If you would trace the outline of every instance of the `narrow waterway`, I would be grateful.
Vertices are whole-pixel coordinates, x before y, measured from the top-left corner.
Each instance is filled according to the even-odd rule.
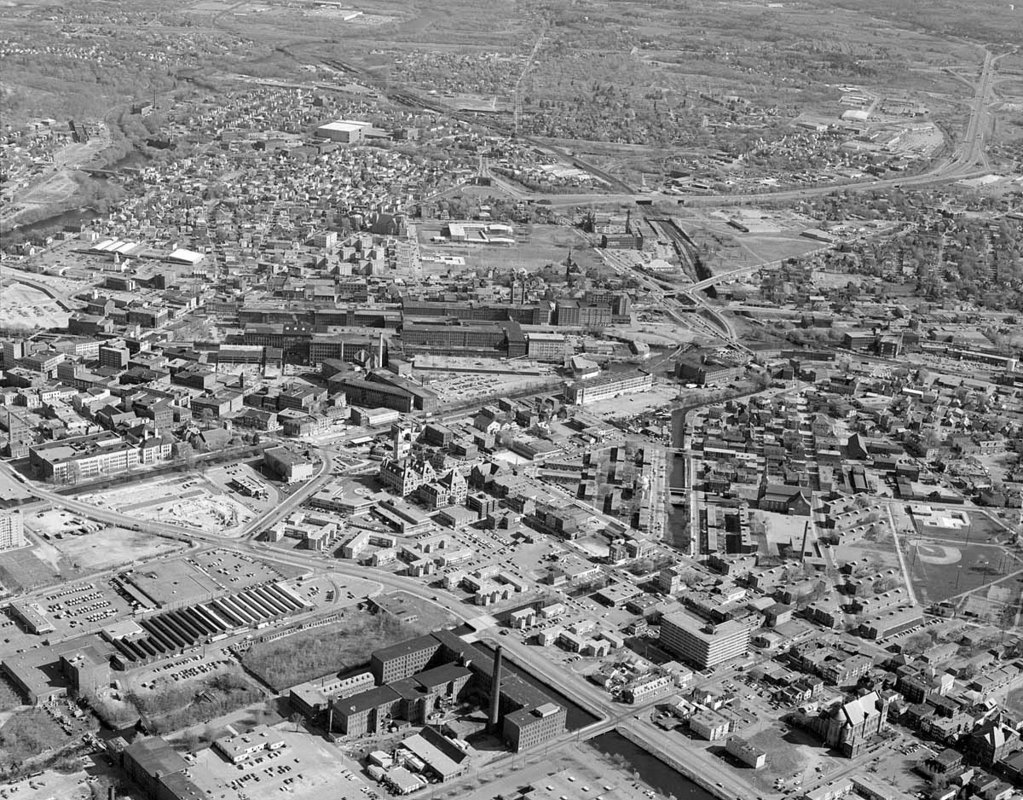
[[[628,762],[630,770],[634,770],[639,776],[641,781],[665,797],[673,797],[677,800],[715,800],[714,796],[648,752],[624,737],[615,730],[589,740],[588,744],[607,756],[620,756]]]

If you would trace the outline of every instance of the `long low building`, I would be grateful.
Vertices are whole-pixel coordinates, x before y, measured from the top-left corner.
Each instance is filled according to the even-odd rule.
[[[345,393],[347,401],[352,405],[370,408],[387,408],[403,413],[411,412],[414,408],[415,400],[412,394],[406,390],[401,388],[360,378],[346,378],[341,381],[340,386]]]
[[[433,301],[403,298],[402,303],[402,312],[405,317],[422,317],[445,318],[485,322],[499,322],[509,320],[515,320],[521,324],[536,325],[549,325],[552,317],[552,306],[550,302],[530,304],[481,304],[470,302],[456,302]]]
[[[30,446],[29,451],[29,464],[39,478],[57,483],[73,484],[107,475],[124,472],[141,466],[154,464],[171,458],[172,442],[168,439],[154,437],[135,444],[124,440],[113,432],[103,431],[98,433]]]
[[[527,354],[526,338],[519,323],[513,320],[494,322],[483,322],[470,325],[458,323],[452,325],[450,320],[437,320],[435,324],[423,322],[405,322],[402,327],[401,338],[404,345],[409,348],[445,354],[454,354],[458,353],[493,356],[502,355],[513,359]]]
[[[564,392],[566,401],[575,405],[583,405],[631,393],[647,391],[653,387],[653,375],[637,371],[605,373],[590,380],[573,382],[566,385]]]
[[[860,635],[867,639],[874,640],[880,640],[910,630],[923,624],[924,620],[922,609],[916,607],[910,607],[887,610],[863,621],[860,626],[859,631]]]

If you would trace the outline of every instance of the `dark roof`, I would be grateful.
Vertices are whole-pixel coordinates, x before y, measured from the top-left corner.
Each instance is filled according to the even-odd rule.
[[[410,677],[387,684],[396,693],[404,700],[414,700],[427,694],[429,690],[414,678]]]
[[[378,660],[385,661],[423,650],[439,648],[440,643],[435,635],[427,634],[411,639],[374,651],[371,655]]]
[[[150,777],[156,777],[168,775],[185,770],[188,766],[187,762],[164,740],[159,737],[138,740],[127,747],[124,752],[129,757]]]
[[[209,797],[208,792],[197,785],[185,773],[177,772],[160,779],[166,793],[161,793],[161,797],[172,797],[176,800],[195,800]]]
[[[337,713],[344,715],[358,713],[379,707],[397,701],[400,697],[399,693],[390,687],[385,685],[367,690],[358,694],[335,701],[334,708]]]
[[[424,671],[413,676],[412,680],[416,681],[424,686],[432,688],[447,683],[471,676],[471,670],[456,664],[446,664],[441,666]]]

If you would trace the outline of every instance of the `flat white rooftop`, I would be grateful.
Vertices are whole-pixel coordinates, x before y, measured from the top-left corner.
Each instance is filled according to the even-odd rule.
[[[361,121],[341,120],[327,123],[318,127],[317,130],[328,130],[350,132],[361,129],[371,127],[370,123]]]

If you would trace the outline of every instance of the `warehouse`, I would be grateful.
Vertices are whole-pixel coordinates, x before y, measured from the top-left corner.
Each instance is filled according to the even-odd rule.
[[[339,120],[316,127],[315,135],[319,138],[342,143],[353,144],[363,141],[366,132],[372,125],[367,122],[348,120]]]

